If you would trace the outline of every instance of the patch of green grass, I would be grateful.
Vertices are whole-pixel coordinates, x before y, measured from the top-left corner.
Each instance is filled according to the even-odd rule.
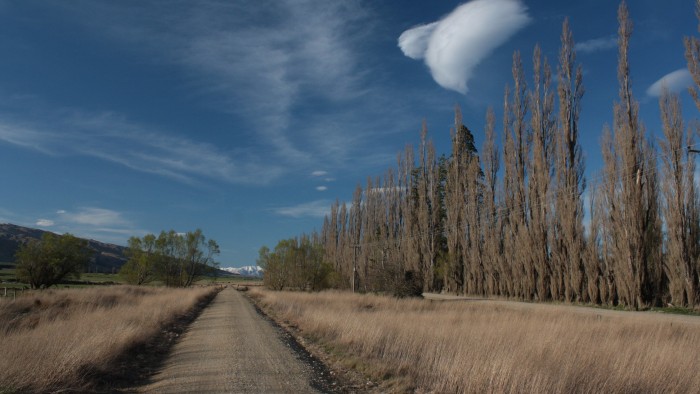
[[[77,279],[72,277],[68,277],[53,287],[56,288],[79,288],[88,287],[96,285],[125,284],[123,280],[118,274],[98,273],[84,273]],[[0,263],[0,293],[4,287],[9,289],[28,288],[29,284],[17,280],[15,267],[15,263]]]
[[[201,277],[199,280],[195,281],[195,284],[200,285],[204,285],[213,283],[220,284],[235,284],[246,285],[244,284],[253,285],[262,285],[262,278],[254,278],[229,275],[230,276],[206,277]]]
[[[656,312],[672,314],[695,316],[700,316],[700,310],[693,309],[689,308],[672,306],[673,307],[653,307],[645,309],[638,310],[638,312]],[[620,311],[634,311],[634,310],[624,306],[620,305],[608,305],[586,304],[570,304],[576,306],[592,308],[597,309],[602,309]],[[563,303],[559,303],[557,304],[566,305]]]
[[[14,263],[0,263],[0,292],[2,288],[14,289],[17,288],[23,288],[25,285],[17,282]]]
[[[125,283],[119,274],[103,273],[85,273],[80,275],[80,281],[95,283],[103,283],[107,282],[118,283]]]
[[[677,307],[673,306],[674,307],[653,308],[649,309],[652,311],[671,314],[685,315],[694,316],[700,316],[700,311],[693,309],[681,307]]]
[[[13,269],[0,269],[0,282],[10,281],[10,280],[14,281],[15,279],[15,270]]]

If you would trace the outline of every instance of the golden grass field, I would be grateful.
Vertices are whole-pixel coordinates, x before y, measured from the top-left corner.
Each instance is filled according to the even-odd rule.
[[[511,393],[609,393],[698,392],[700,388],[700,317],[677,317],[655,313],[628,313],[569,306],[522,304],[511,302],[453,301],[434,301],[418,299],[396,299],[382,296],[332,292],[319,293],[279,292],[255,289],[252,294],[274,318],[298,329],[302,336],[324,350],[325,356],[341,367],[358,369],[370,379],[383,383],[374,390],[379,392],[462,393],[506,392]]]
[[[40,392],[89,390],[93,387],[90,379],[96,374],[110,371],[117,359],[134,347],[152,340],[161,333],[162,329],[193,309],[196,304],[212,294],[215,288],[171,289],[146,287],[115,286],[111,287],[38,291],[18,298],[14,301],[0,298],[0,392]]]

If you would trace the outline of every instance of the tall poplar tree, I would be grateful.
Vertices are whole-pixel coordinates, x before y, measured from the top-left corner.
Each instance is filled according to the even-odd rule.
[[[483,187],[483,203],[480,211],[483,237],[483,260],[486,284],[486,293],[493,295],[502,295],[501,282],[502,241],[501,224],[502,220],[498,212],[499,205],[497,194],[497,177],[500,167],[500,160],[498,148],[496,144],[495,127],[496,118],[493,109],[489,108],[486,115],[485,138],[482,149],[483,169],[484,174]]]
[[[534,270],[531,266],[528,252],[529,246],[526,185],[527,181],[527,163],[529,156],[531,136],[526,123],[528,104],[527,88],[522,63],[519,52],[515,52],[513,56],[513,64],[512,71],[514,84],[512,94],[507,87],[504,102],[504,133],[505,137],[504,150],[505,169],[504,182],[505,214],[507,218],[504,224],[504,255],[510,257],[504,261],[504,267],[507,271],[504,279],[507,281],[508,296],[520,297],[530,299],[534,296]]]
[[[666,226],[665,268],[671,299],[674,305],[694,307],[698,301],[698,279],[697,262],[699,257],[698,238],[698,229],[700,218],[698,210],[698,200],[694,183],[695,169],[694,156],[685,148],[693,145],[693,137],[684,127],[679,97],[665,90],[659,100],[664,136],[660,143],[662,151],[662,189],[665,201],[663,210]]]
[[[529,218],[529,260],[528,264],[530,272],[534,272],[534,276],[530,279],[534,284],[534,289],[538,300],[550,299],[550,277],[551,279],[549,232],[551,218],[550,197],[551,175],[553,167],[554,145],[554,140],[556,121],[554,114],[554,96],[551,86],[551,70],[545,57],[543,62],[540,48],[536,45],[533,58],[534,80],[533,89],[529,95],[532,137],[532,155],[529,165],[529,181],[528,185],[529,197],[528,214]]]
[[[581,108],[581,101],[584,93],[582,68],[576,65],[576,57],[573,38],[567,18],[563,23],[559,56],[558,76],[559,124],[557,136],[556,175],[555,223],[554,227],[555,235],[552,290],[554,298],[563,298],[569,301],[576,300],[597,300],[596,284],[598,280],[598,264],[594,261],[587,261],[584,269],[584,249],[583,206],[582,195],[585,189],[584,168],[584,161],[579,140],[579,120]],[[584,292],[584,272],[585,270],[587,287]]]
[[[639,119],[639,104],[633,96],[628,55],[629,43],[632,32],[632,25],[626,4],[622,2],[618,11],[618,42],[619,50],[618,77],[620,86],[619,100],[614,107],[613,134],[603,146],[607,189],[606,201],[608,205],[612,240],[608,240],[612,246],[616,287],[620,303],[637,309],[655,303],[660,292],[661,274],[660,254],[661,250],[661,229],[659,215],[657,177],[654,152],[645,137],[644,128]]]

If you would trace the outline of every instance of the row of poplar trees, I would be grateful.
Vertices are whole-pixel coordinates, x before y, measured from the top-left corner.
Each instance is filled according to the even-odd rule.
[[[665,92],[659,101],[664,135],[655,148],[639,118],[639,105],[632,92],[628,54],[632,25],[625,2],[618,9],[618,64],[619,98],[614,105],[612,126],[606,126],[602,136],[603,170],[592,176],[588,186],[590,226],[584,227],[584,162],[580,143],[579,120],[584,89],[581,66],[577,64],[573,38],[567,20],[563,26],[556,74],[537,46],[534,50],[532,83],[528,86],[519,52],[513,54],[513,84],[505,89],[502,150],[496,140],[496,117],[490,108],[486,115],[485,140],[479,154],[471,131],[463,125],[458,107],[455,114],[451,155],[438,157],[424,122],[418,151],[409,146],[399,155],[397,167],[357,188],[351,204],[335,202],[317,238],[339,278],[339,286],[365,291],[393,291],[398,294],[438,291],[533,300],[552,300],[617,305],[638,309],[660,304],[694,307],[700,304],[700,207],[694,179],[695,167],[692,149],[696,128],[685,128],[678,96]],[[686,38],[686,59],[696,85],[700,85],[700,39]],[[691,94],[700,110],[698,91],[691,87]]]

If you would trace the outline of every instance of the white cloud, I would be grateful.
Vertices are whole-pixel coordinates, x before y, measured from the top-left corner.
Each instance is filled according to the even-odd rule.
[[[54,221],[47,219],[40,219],[36,221],[36,225],[38,226],[45,227],[49,227],[54,225]]]
[[[177,66],[189,76],[188,88],[194,87],[212,105],[220,110],[243,118],[250,135],[279,161],[284,160],[291,163],[310,163],[316,156],[305,127],[295,127],[295,107],[301,99],[312,97],[332,103],[355,99],[365,94],[368,88],[365,79],[367,70],[359,53],[373,26],[363,5],[357,0],[334,1],[318,0],[281,0],[270,2],[227,2],[202,0],[195,3],[173,0],[167,8],[142,2],[135,6],[125,6],[116,2],[77,1],[59,6],[96,31],[147,55],[152,60]]]
[[[129,224],[122,216],[122,214],[116,211],[102,208],[89,207],[85,207],[76,212],[67,212],[62,215],[62,219],[72,223],[94,226],[123,226]]]
[[[157,2],[138,2],[129,6],[119,2],[76,0],[46,4],[70,22],[86,28],[93,40],[132,54],[148,67],[167,67],[183,100],[189,100],[195,109],[217,110],[228,116],[235,127],[226,138],[238,149],[227,153],[233,168],[224,172],[234,174],[234,182],[269,183],[281,175],[304,168],[340,168],[350,163],[372,168],[368,160],[357,161],[358,156],[385,154],[392,157],[381,166],[389,165],[395,161],[395,149],[385,144],[367,144],[376,137],[404,131],[420,122],[407,114],[430,98],[402,94],[405,86],[389,87],[381,85],[387,66],[379,63],[373,52],[381,44],[383,25],[374,10],[376,3],[363,0],[328,1],[324,0],[233,1],[203,0],[195,2],[172,0],[165,8]],[[190,182],[209,175],[184,174],[158,166],[144,171]],[[128,166],[131,161],[101,149],[98,156]],[[178,129],[179,135],[209,135],[207,142],[216,143],[214,133]],[[308,100],[320,103],[323,108],[299,108]],[[46,112],[32,108],[32,115],[41,116]],[[166,137],[170,130],[155,130]],[[227,147],[215,145],[219,152]],[[355,107],[353,114],[346,110]]]
[[[405,55],[414,59],[424,59],[435,81],[442,87],[465,94],[469,91],[467,84],[478,64],[519,30],[530,22],[525,5],[520,0],[475,0],[460,6],[439,21],[409,29],[401,34],[397,43]]]
[[[316,189],[318,191],[326,191],[328,189],[327,186],[317,186]]]
[[[648,88],[646,92],[648,96],[655,97],[660,97],[665,87],[669,92],[677,93],[687,88],[693,84],[693,81],[692,77],[687,69],[683,68],[672,72],[664,76],[655,82]]]
[[[20,123],[4,123],[0,120],[0,141],[4,141],[11,144],[17,145],[24,148],[36,150],[46,154],[56,154],[47,145],[55,143],[59,141],[58,137],[32,128]]]
[[[577,52],[584,53],[590,53],[612,49],[617,47],[617,38],[613,36],[587,40],[582,42],[576,43],[574,48]]]
[[[248,183],[257,184],[266,183],[278,177],[284,170],[281,165],[263,164],[263,160],[241,151],[232,156],[211,144],[153,130],[146,126],[129,122],[123,117],[110,112],[90,113],[63,110],[47,114],[45,120],[31,124],[24,121],[14,121],[9,117],[0,121],[0,140],[26,148],[57,156],[70,155],[91,156],[122,165],[133,170],[167,177],[191,184],[204,179],[234,183]]]
[[[327,200],[318,200],[300,204],[294,206],[282,207],[274,209],[274,212],[280,215],[296,218],[308,217],[321,218],[328,214],[330,212],[331,202]]]
[[[428,49],[431,36],[438,24],[438,22],[434,22],[429,24],[417,26],[403,32],[399,38],[399,46],[406,56],[416,60],[423,59]]]
[[[118,244],[124,245],[129,236],[142,236],[149,232],[139,228],[121,212],[110,209],[95,207],[79,207],[79,208],[68,210],[61,209],[56,211],[56,216],[52,219],[40,219],[35,225],[44,227],[53,226],[54,230],[61,233],[70,233],[80,237]]]
[[[316,170],[311,173],[311,175],[315,177],[319,177],[324,176],[328,174],[327,171],[320,170]]]
[[[401,187],[397,186],[391,188],[381,187],[376,187],[365,191],[365,193],[370,195],[375,194],[379,194],[400,193],[404,193],[405,189]]]

